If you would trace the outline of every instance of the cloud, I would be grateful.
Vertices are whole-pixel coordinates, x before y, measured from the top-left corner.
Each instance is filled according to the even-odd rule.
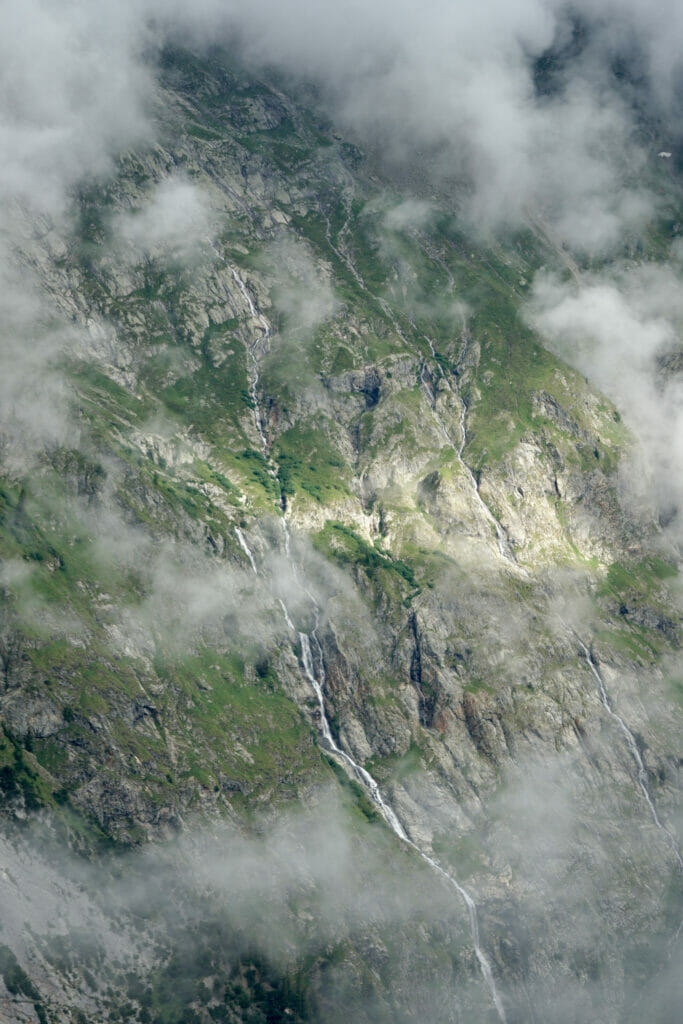
[[[680,334],[683,323],[683,301],[678,270],[673,266],[646,264],[642,266],[619,266],[599,274],[586,274],[571,285],[543,272],[535,278],[528,310],[531,321],[556,352],[590,378],[613,400],[640,443],[640,450],[624,471],[624,487],[641,498],[653,497],[675,540],[683,540],[683,521],[678,511],[683,508],[683,382],[678,373],[666,371],[667,357],[680,353]]]
[[[521,223],[529,206],[549,220],[566,242],[590,250],[614,243],[624,228],[640,227],[656,206],[653,197],[635,181],[648,151],[636,138],[629,75],[616,76],[617,64],[642,71],[639,88],[672,125],[681,59],[669,40],[682,18],[672,1],[654,13],[645,4],[581,3],[486,0],[477,6],[431,2],[416,7],[410,0],[377,0],[369,5],[356,2],[311,5],[303,0],[257,0],[246,9],[229,4],[225,22],[239,40],[240,53],[246,62],[287,72],[292,79],[314,81],[337,120],[395,167],[414,173],[417,168],[432,187],[454,182],[463,211],[473,227],[492,229]],[[553,74],[540,75],[539,64],[543,57]],[[204,4],[204,17],[216,11],[215,5]]]
[[[313,258],[306,246],[293,234],[281,233],[269,247],[263,258],[263,268],[272,284],[272,297],[275,308],[282,318],[280,333],[289,339],[307,340],[316,328],[333,316],[339,306],[325,270]]]
[[[674,0],[652,7],[641,1],[585,0],[569,5],[556,0],[485,0],[476,6],[387,0],[311,4],[308,0],[256,0],[248,5],[221,0],[201,0],[195,5],[157,0],[57,4],[54,0],[8,0],[3,9],[5,31],[0,42],[0,139],[4,156],[0,174],[3,239],[0,245],[4,302],[21,300],[25,308],[13,336],[33,338],[20,352],[9,337],[4,342],[0,374],[15,400],[2,406],[22,410],[13,437],[23,433],[23,449],[65,437],[68,399],[53,365],[66,339],[60,328],[44,328],[54,311],[39,295],[44,237],[56,242],[68,232],[67,213],[78,184],[109,172],[117,154],[154,140],[155,58],[168,40],[200,46],[226,42],[245,64],[259,71],[273,69],[294,85],[315,84],[320,104],[344,127],[424,193],[413,208],[395,208],[390,230],[403,230],[426,215],[432,192],[452,187],[464,220],[475,230],[491,231],[522,224],[529,209],[548,223],[559,240],[592,253],[619,241],[625,230],[639,229],[657,208],[660,199],[642,183],[651,146],[637,130],[636,107],[652,112],[676,159],[682,74],[678,46],[683,16]],[[160,184],[145,207],[117,220],[118,235],[133,249],[189,260],[211,214],[204,196],[192,182],[178,178]],[[335,310],[328,287],[290,247],[276,301],[295,331],[310,331]],[[26,228],[42,218],[41,232],[27,243]],[[36,268],[36,287],[25,286],[31,261]],[[16,277],[18,253],[32,251]],[[16,317],[16,309],[5,308],[3,321]]]
[[[141,57],[150,40],[144,21],[131,4],[77,3],[72,0],[60,5],[52,0],[8,0],[3,6],[3,31],[0,46],[1,117],[0,136],[3,159],[0,175],[0,195],[5,203],[21,201],[33,209],[56,214],[62,210],[71,186],[80,177],[109,170],[112,155],[120,148],[145,138],[147,121],[143,110],[152,92],[152,79]]]
[[[398,934],[405,958],[420,957],[420,974],[438,988],[441,1004],[429,1018],[435,1022],[452,1019],[452,1007],[461,1005],[471,989],[476,1012],[467,1019],[485,1019],[486,994],[471,953],[466,909],[456,894],[409,852],[394,845],[385,830],[360,825],[346,793],[332,784],[309,791],[309,808],[255,814],[248,831],[218,824],[210,830],[194,821],[177,841],[132,852],[117,861],[104,856],[90,862],[70,856],[50,838],[50,822],[43,819],[41,831],[30,825],[16,842],[0,837],[0,872],[5,890],[1,940],[8,941],[41,989],[48,972],[50,993],[58,1003],[88,991],[88,968],[99,977],[106,956],[109,985],[127,988],[133,973],[145,977],[171,963],[176,975],[194,979],[187,992],[174,991],[175,1000],[191,1002],[198,996],[197,982],[211,971],[220,981],[237,969],[241,958],[282,971],[296,972],[305,961],[316,1020],[336,1019],[335,1008],[357,998],[353,990],[360,975],[366,977],[354,1020],[372,1022],[374,995],[385,998],[397,986],[405,990],[404,955],[392,959],[392,937]],[[444,931],[447,923],[449,955],[459,955],[475,975],[471,982],[463,969],[461,984],[454,986],[450,958],[443,962]],[[398,1002],[417,1013],[427,993],[403,991]],[[380,972],[369,978],[362,967],[365,951],[373,955]],[[433,941],[432,929],[440,929],[441,943]],[[227,991],[228,1003],[240,991]]]
[[[3,30],[0,40],[0,224],[0,426],[3,439],[3,462],[10,471],[20,472],[45,445],[73,443],[78,434],[69,417],[69,388],[56,366],[66,349],[86,337],[66,322],[56,302],[48,297],[43,286],[51,256],[64,254],[72,192],[79,181],[111,170],[114,153],[146,137],[144,108],[152,91],[152,78],[140,57],[147,44],[147,33],[132,7],[70,2],[61,5],[48,0],[8,0],[3,6]]]
[[[128,246],[134,261],[144,254],[149,257],[159,256],[165,260],[185,264],[193,260],[208,244],[211,232],[212,213],[207,197],[198,186],[180,177],[162,180],[139,209],[119,214],[114,220],[113,227],[115,241]]]

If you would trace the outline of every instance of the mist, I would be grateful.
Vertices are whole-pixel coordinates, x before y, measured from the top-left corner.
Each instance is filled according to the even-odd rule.
[[[683,523],[677,511],[683,507],[683,384],[680,375],[666,367],[679,351],[683,313],[679,265],[674,261],[669,265],[618,266],[598,274],[584,274],[578,281],[567,284],[548,274],[536,275],[528,308],[529,319],[555,352],[581,371],[613,400],[639,444],[621,466],[621,491],[627,502],[655,513],[675,543],[683,541]]]
[[[136,975],[143,990],[170,969],[184,993],[186,977],[228,979],[250,962],[291,977],[307,962],[314,979],[308,992],[308,1010],[317,1021],[337,1021],[340,1002],[356,1023],[420,1018],[431,1023],[489,1021],[488,1001],[471,949],[465,906],[456,894],[381,825],[360,817],[351,792],[329,783],[309,791],[307,810],[281,806],[256,813],[246,831],[228,822],[207,827],[201,820],[187,821],[183,836],[123,855],[81,860],[60,847],[60,821],[47,817],[0,843],[0,871],[5,887],[0,942],[10,942],[20,961],[52,992],[64,983],[59,966],[72,960],[70,986],[77,977],[81,1004],[102,1014],[105,994],[93,986],[91,969],[106,962],[110,998]],[[503,776],[497,796],[477,823],[464,821],[457,802],[443,793],[430,804],[431,822],[442,855],[459,848],[460,879],[478,894],[483,931],[495,945],[496,965],[511,1020],[522,1021],[531,1013],[556,1024],[578,1024],[592,1017],[632,1021],[645,1000],[656,1022],[664,1024],[677,996],[676,954],[659,914],[675,918],[675,900],[667,907],[666,879],[648,878],[649,867],[658,860],[657,837],[620,813],[627,783],[595,788],[605,738],[592,735],[593,764],[567,752],[548,763],[523,758]],[[622,899],[634,900],[634,876],[639,879],[641,934],[622,934]],[[622,973],[644,954],[641,935],[648,935],[649,988]],[[429,776],[414,778],[414,791],[430,796]],[[362,970],[364,956],[373,966],[369,976]],[[414,983],[414,969],[420,963],[421,981]]]

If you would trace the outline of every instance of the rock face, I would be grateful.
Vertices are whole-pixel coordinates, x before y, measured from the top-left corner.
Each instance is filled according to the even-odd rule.
[[[149,148],[121,156],[111,179],[81,189],[73,228],[28,225],[22,259],[71,336],[58,355],[70,441],[31,452],[25,473],[7,459],[2,480],[3,603],[0,607],[0,777],[7,834],[2,864],[13,893],[11,923],[0,925],[2,993],[16,1020],[322,1020],[385,1021],[628,1021],[654,1005],[653,1020],[669,1020],[672,942],[679,923],[675,666],[680,637],[676,562],[653,521],[620,504],[616,471],[630,442],[616,410],[578,374],[545,351],[520,318],[516,282],[555,257],[543,241],[484,250],[445,215],[440,229],[390,228],[387,213],[406,197],[367,171],[360,154],[287,97],[214,61],[166,52],[159,74],[158,139]],[[188,252],[139,232],[159,190],[179,182],[198,191],[211,216]],[[43,913],[29,930],[28,890],[48,874],[70,912],[56,931]],[[385,827],[380,805],[348,759],[372,774],[411,845]],[[476,900],[476,924],[457,890],[418,856],[421,849]],[[502,1001],[498,1010],[479,953],[486,958]],[[66,845],[76,852],[55,871],[51,856]],[[325,723],[344,759],[323,740]],[[303,807],[310,833],[295,822]]]

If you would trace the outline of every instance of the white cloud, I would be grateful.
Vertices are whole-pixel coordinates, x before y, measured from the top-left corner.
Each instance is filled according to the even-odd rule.
[[[535,279],[529,311],[533,324],[559,354],[593,380],[617,404],[626,422],[641,444],[636,463],[626,469],[628,490],[652,497],[667,519],[683,507],[683,382],[678,375],[661,373],[661,359],[679,347],[683,320],[683,295],[678,268],[648,264],[640,267],[624,267],[602,274],[586,275],[576,284],[568,285],[545,273]],[[683,522],[679,513],[670,526],[675,538],[683,540]]]
[[[190,260],[207,245],[207,240],[210,236],[212,219],[208,198],[199,187],[181,178],[172,178],[160,182],[140,209],[119,215],[113,224],[115,237],[132,248],[134,255],[145,254],[183,262]]]

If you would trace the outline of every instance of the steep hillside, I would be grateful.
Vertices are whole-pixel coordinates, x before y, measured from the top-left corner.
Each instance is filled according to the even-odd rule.
[[[680,856],[675,835],[680,633],[678,556],[652,509],[624,498],[632,440],[615,405],[543,345],[527,314],[532,279],[541,266],[569,281],[580,268],[539,221],[487,244],[464,228],[452,196],[414,194],[313,110],[218,54],[210,59],[169,47],[159,60],[154,142],[119,154],[114,173],[81,182],[66,222],[15,212],[16,266],[41,299],[27,345],[43,354],[50,369],[35,383],[22,353],[26,391],[8,418],[2,455],[0,757],[8,913],[0,925],[0,1019],[42,1021],[626,1021],[640,1019],[647,999],[655,1021],[672,1021],[671,950],[680,923]],[[639,261],[664,259],[679,209],[675,181],[654,157],[649,173],[663,196]],[[57,443],[27,431],[42,415],[62,424]]]

